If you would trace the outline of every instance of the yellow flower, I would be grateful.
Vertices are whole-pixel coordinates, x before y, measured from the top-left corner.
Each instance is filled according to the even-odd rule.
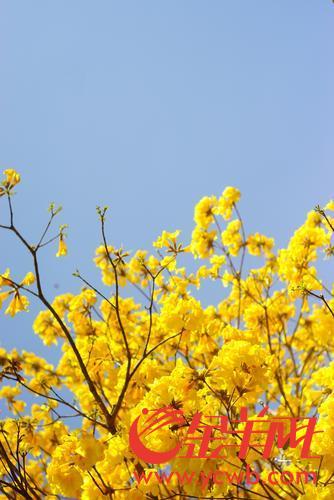
[[[191,251],[195,257],[205,258],[211,256],[214,251],[214,242],[217,238],[217,234],[215,230],[210,231],[210,232],[197,226],[193,231],[192,235],[192,239],[190,247]]]
[[[8,298],[12,292],[8,291],[6,292],[4,292],[0,293],[0,309],[2,306],[3,302],[5,302]]]
[[[255,401],[266,386],[270,378],[273,361],[270,355],[259,345],[255,345],[243,340],[230,340],[223,345],[218,354],[213,358],[209,369],[211,373],[210,378],[212,381],[212,385],[227,390],[229,394],[234,390],[249,401]]]
[[[0,287],[7,286],[11,286],[12,283],[10,279],[10,271],[8,268],[4,273],[0,275]]]
[[[19,183],[21,179],[20,174],[19,174],[13,169],[6,169],[3,173],[6,177],[5,181],[3,181],[3,185],[7,188],[10,189],[12,188]]]
[[[254,256],[260,256],[262,252],[267,256],[271,256],[271,251],[274,245],[274,238],[270,238],[258,233],[249,236],[247,240],[247,247],[250,254]]]
[[[35,277],[33,273],[32,272],[28,272],[21,283],[22,285],[27,286],[32,285],[35,281]]]
[[[237,256],[242,245],[242,238],[240,232],[241,225],[240,221],[237,219],[230,222],[227,226],[226,230],[222,234],[222,243],[229,248],[229,251],[232,256]]]
[[[97,439],[91,435],[87,434],[79,438],[77,447],[76,447],[75,451],[78,455],[80,457],[78,463],[81,469],[88,469],[93,466],[97,462],[103,458],[104,452],[104,446],[102,442]]]
[[[57,344],[57,338],[63,336],[63,333],[59,325],[55,319],[49,311],[41,311],[37,316],[33,324],[33,328],[34,332],[42,338],[44,344],[49,345],[53,343]]]
[[[225,220],[229,220],[231,218],[233,206],[239,201],[240,197],[240,191],[234,187],[228,186],[224,191],[218,201],[218,204],[215,213],[222,216]]]
[[[334,211],[334,200],[330,200],[326,205],[324,208],[326,209],[324,210],[327,210]]]
[[[12,300],[4,313],[13,316],[19,312],[28,310],[29,302],[27,297],[20,295],[19,288],[13,283],[9,277],[10,273],[9,269],[2,275],[0,275],[0,289],[4,286],[10,287],[10,290],[0,293],[0,309],[2,306],[3,302],[13,295]],[[22,281],[20,286],[30,285],[34,283],[35,278],[33,273],[29,272]]]
[[[67,254],[67,246],[64,240],[64,237],[61,233],[59,240],[58,252],[57,252],[56,256],[59,257],[66,256]]]
[[[56,464],[52,461],[48,467],[47,476],[49,482],[54,492],[59,493],[67,497],[80,498],[81,494],[82,476],[78,468],[71,464],[59,460]]]
[[[165,247],[170,249],[177,248],[176,246],[176,242],[179,235],[180,235],[180,231],[176,230],[175,232],[171,233],[172,232],[163,231],[162,233],[153,244],[154,247],[159,248],[163,248]]]
[[[8,314],[13,317],[14,316],[19,312],[22,311],[28,311],[29,301],[26,297],[19,294],[19,292],[15,292],[14,296],[12,300],[7,308],[4,314]]]
[[[195,207],[194,219],[198,227],[205,229],[209,227],[214,220],[214,209],[217,203],[217,199],[214,195],[210,197],[203,197],[198,203]]]

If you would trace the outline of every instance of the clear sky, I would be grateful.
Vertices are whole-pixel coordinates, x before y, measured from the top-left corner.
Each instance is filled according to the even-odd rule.
[[[108,228],[111,241],[132,250],[147,247],[163,229],[181,229],[188,240],[193,226],[193,205],[204,195],[221,193],[226,185],[238,186],[243,194],[241,207],[248,229],[275,236],[279,245],[285,245],[294,229],[302,223],[306,212],[334,196],[333,140],[334,92],[333,42],[334,38],[334,6],[330,0],[256,0],[202,0],[136,1],[38,0],[30,1],[0,0],[0,155],[2,168],[15,168],[21,172],[23,180],[15,200],[17,222],[27,236],[36,239],[46,218],[49,201],[55,201],[65,207],[60,220],[69,224],[69,257],[63,260],[53,258],[56,248],[45,251],[42,266],[49,297],[61,292],[79,290],[79,283],[70,275],[77,267],[90,278],[97,279],[91,260],[100,238],[95,209],[97,204],[110,204],[112,219]],[[36,349],[50,358],[51,354],[31,332],[31,316],[22,315],[10,320],[0,315],[0,345]],[[17,271],[17,278],[31,267],[25,253],[13,239],[0,232],[0,253],[1,273],[8,265]],[[0,221],[6,222],[3,199],[0,206]]]

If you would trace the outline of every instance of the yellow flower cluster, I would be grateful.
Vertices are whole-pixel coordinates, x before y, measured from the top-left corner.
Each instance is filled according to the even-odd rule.
[[[238,206],[240,191],[228,186],[220,196],[205,197],[195,206],[195,225],[190,242],[182,243],[179,232],[163,231],[153,244],[153,251],[139,250],[133,255],[108,243],[104,225],[106,209],[99,211],[103,243],[97,248],[94,261],[101,273],[103,290],[76,272],[84,287],[75,294],[61,294],[49,302],[43,292],[36,264],[42,243],[29,246],[35,269],[17,282],[7,269],[0,277],[0,306],[9,299],[6,313],[12,316],[28,308],[28,294],[43,304],[33,323],[33,330],[47,347],[60,342],[61,355],[56,367],[32,352],[0,349],[0,399],[6,409],[0,416],[0,498],[52,498],[136,500],[177,498],[306,498],[333,499],[334,435],[334,365],[331,361],[334,349],[334,288],[318,276],[320,257],[328,257],[333,230],[333,202],[308,214],[305,223],[295,232],[286,248],[276,251],[273,239],[259,233],[247,234]],[[182,482],[177,479],[136,483],[133,474],[154,473],[159,467],[137,456],[129,446],[130,425],[146,408],[153,410],[168,406],[184,411],[185,423],[180,428],[168,424],[145,437],[145,445],[155,451],[168,451],[184,438],[197,411],[207,415],[227,415],[231,422],[237,422],[245,406],[253,419],[266,404],[270,407],[270,415],[281,418],[318,415],[321,433],[315,435],[312,451],[324,459],[300,459],[300,447],[279,449],[276,442],[270,460],[250,448],[246,459],[240,459],[237,453],[238,437],[229,436],[223,458],[186,460],[176,456],[161,469],[197,473],[230,469],[231,474],[245,469],[246,465],[256,468],[263,478],[271,471],[319,471],[318,483],[268,485],[264,481],[251,485],[208,482],[206,492],[199,483]],[[7,170],[1,189],[9,195],[21,178],[14,170]],[[67,254],[63,225],[55,239],[59,240],[58,256]],[[287,461],[277,465],[282,452]]]
[[[4,314],[8,314],[11,316],[15,316],[19,312],[28,310],[29,302],[26,296],[21,294],[21,290],[28,286],[32,285],[35,281],[35,275],[31,272],[27,273],[27,274],[21,282],[20,284],[16,284],[10,277],[10,271],[11,270],[7,269],[4,274],[0,275],[0,309],[5,301],[9,298],[12,298]],[[4,287],[5,291],[1,291]]]

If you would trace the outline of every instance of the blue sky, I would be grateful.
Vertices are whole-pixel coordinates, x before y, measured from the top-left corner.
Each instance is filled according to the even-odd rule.
[[[306,212],[318,203],[322,204],[334,196],[333,142],[334,88],[333,46],[334,30],[334,6],[330,0],[232,1],[223,0],[120,1],[101,0],[97,2],[72,0],[21,2],[17,0],[1,0],[0,5],[0,155],[2,168],[17,168],[24,178],[15,201],[18,226],[33,240],[37,238],[46,219],[49,202],[54,201],[65,207],[59,222],[69,223],[69,256],[64,260],[54,259],[55,249],[46,250],[42,259],[43,278],[50,298],[56,293],[79,290],[79,284],[70,274],[78,267],[88,278],[97,279],[91,260],[100,238],[95,208],[98,203],[111,206],[110,241],[131,250],[148,247],[162,229],[181,229],[187,240],[193,227],[193,205],[204,195],[221,193],[226,185],[236,185],[243,193],[241,207],[248,231],[259,231],[275,237],[279,245],[285,245],[293,231],[303,220]],[[31,332],[31,316],[22,315],[11,320],[0,315],[0,345],[31,348],[52,357]],[[13,239],[0,233],[0,255],[1,271],[9,266],[22,274],[31,268],[27,255]],[[4,202],[0,204],[0,219],[5,222]]]

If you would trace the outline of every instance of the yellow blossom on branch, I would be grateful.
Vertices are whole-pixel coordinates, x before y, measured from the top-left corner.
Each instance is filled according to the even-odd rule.
[[[333,202],[311,211],[283,248],[276,248],[274,239],[258,232],[248,233],[239,205],[240,191],[229,185],[220,196],[204,196],[195,207],[193,231],[182,239],[180,231],[162,231],[151,247],[132,252],[108,242],[107,208],[98,208],[101,239],[93,260],[101,276],[90,280],[78,271],[73,274],[78,281],[77,291],[49,298],[50,290],[44,291],[44,272],[40,273],[40,250],[51,242],[58,241],[57,257],[67,255],[65,225],[55,236],[45,239],[53,219],[60,211],[51,203],[49,223],[38,242],[29,242],[13,222],[1,227],[10,232],[30,253],[32,269],[21,279],[14,279],[8,268],[0,277],[0,307],[6,303],[5,313],[12,316],[21,311],[28,311],[28,297],[39,307],[32,322],[34,332],[48,349],[55,364],[31,351],[0,348],[0,398],[7,413],[0,413],[0,489],[9,498],[54,498],[131,500],[179,498],[333,498],[332,478],[334,462],[333,401],[334,303],[331,270],[326,274],[323,266],[331,266],[332,218],[328,213],[333,207]],[[279,424],[312,415],[319,417],[320,432],[315,433],[312,450],[323,458],[301,458],[301,444],[275,435],[271,455],[265,457],[261,448],[262,432],[270,420]],[[266,414],[245,456],[239,454],[244,428],[257,423]],[[267,482],[269,474],[303,473],[302,483]],[[21,176],[7,169],[0,193],[10,195]],[[262,480],[248,486],[243,479],[239,485],[232,473],[241,473],[251,467]],[[141,448],[133,447],[134,423],[142,422],[137,429]],[[155,452],[164,457],[172,450],[177,450],[177,454],[157,464]],[[319,471],[319,482],[310,482],[311,471]],[[8,203],[14,212],[11,196],[4,196],[0,203]],[[221,425],[201,427],[206,418]],[[225,468],[233,481],[219,479]],[[222,439],[218,438],[225,426],[228,430]],[[196,421],[200,432],[193,434]],[[182,480],[194,474],[194,481]],[[29,332],[22,332],[23,343]],[[5,341],[11,343],[9,330]]]

